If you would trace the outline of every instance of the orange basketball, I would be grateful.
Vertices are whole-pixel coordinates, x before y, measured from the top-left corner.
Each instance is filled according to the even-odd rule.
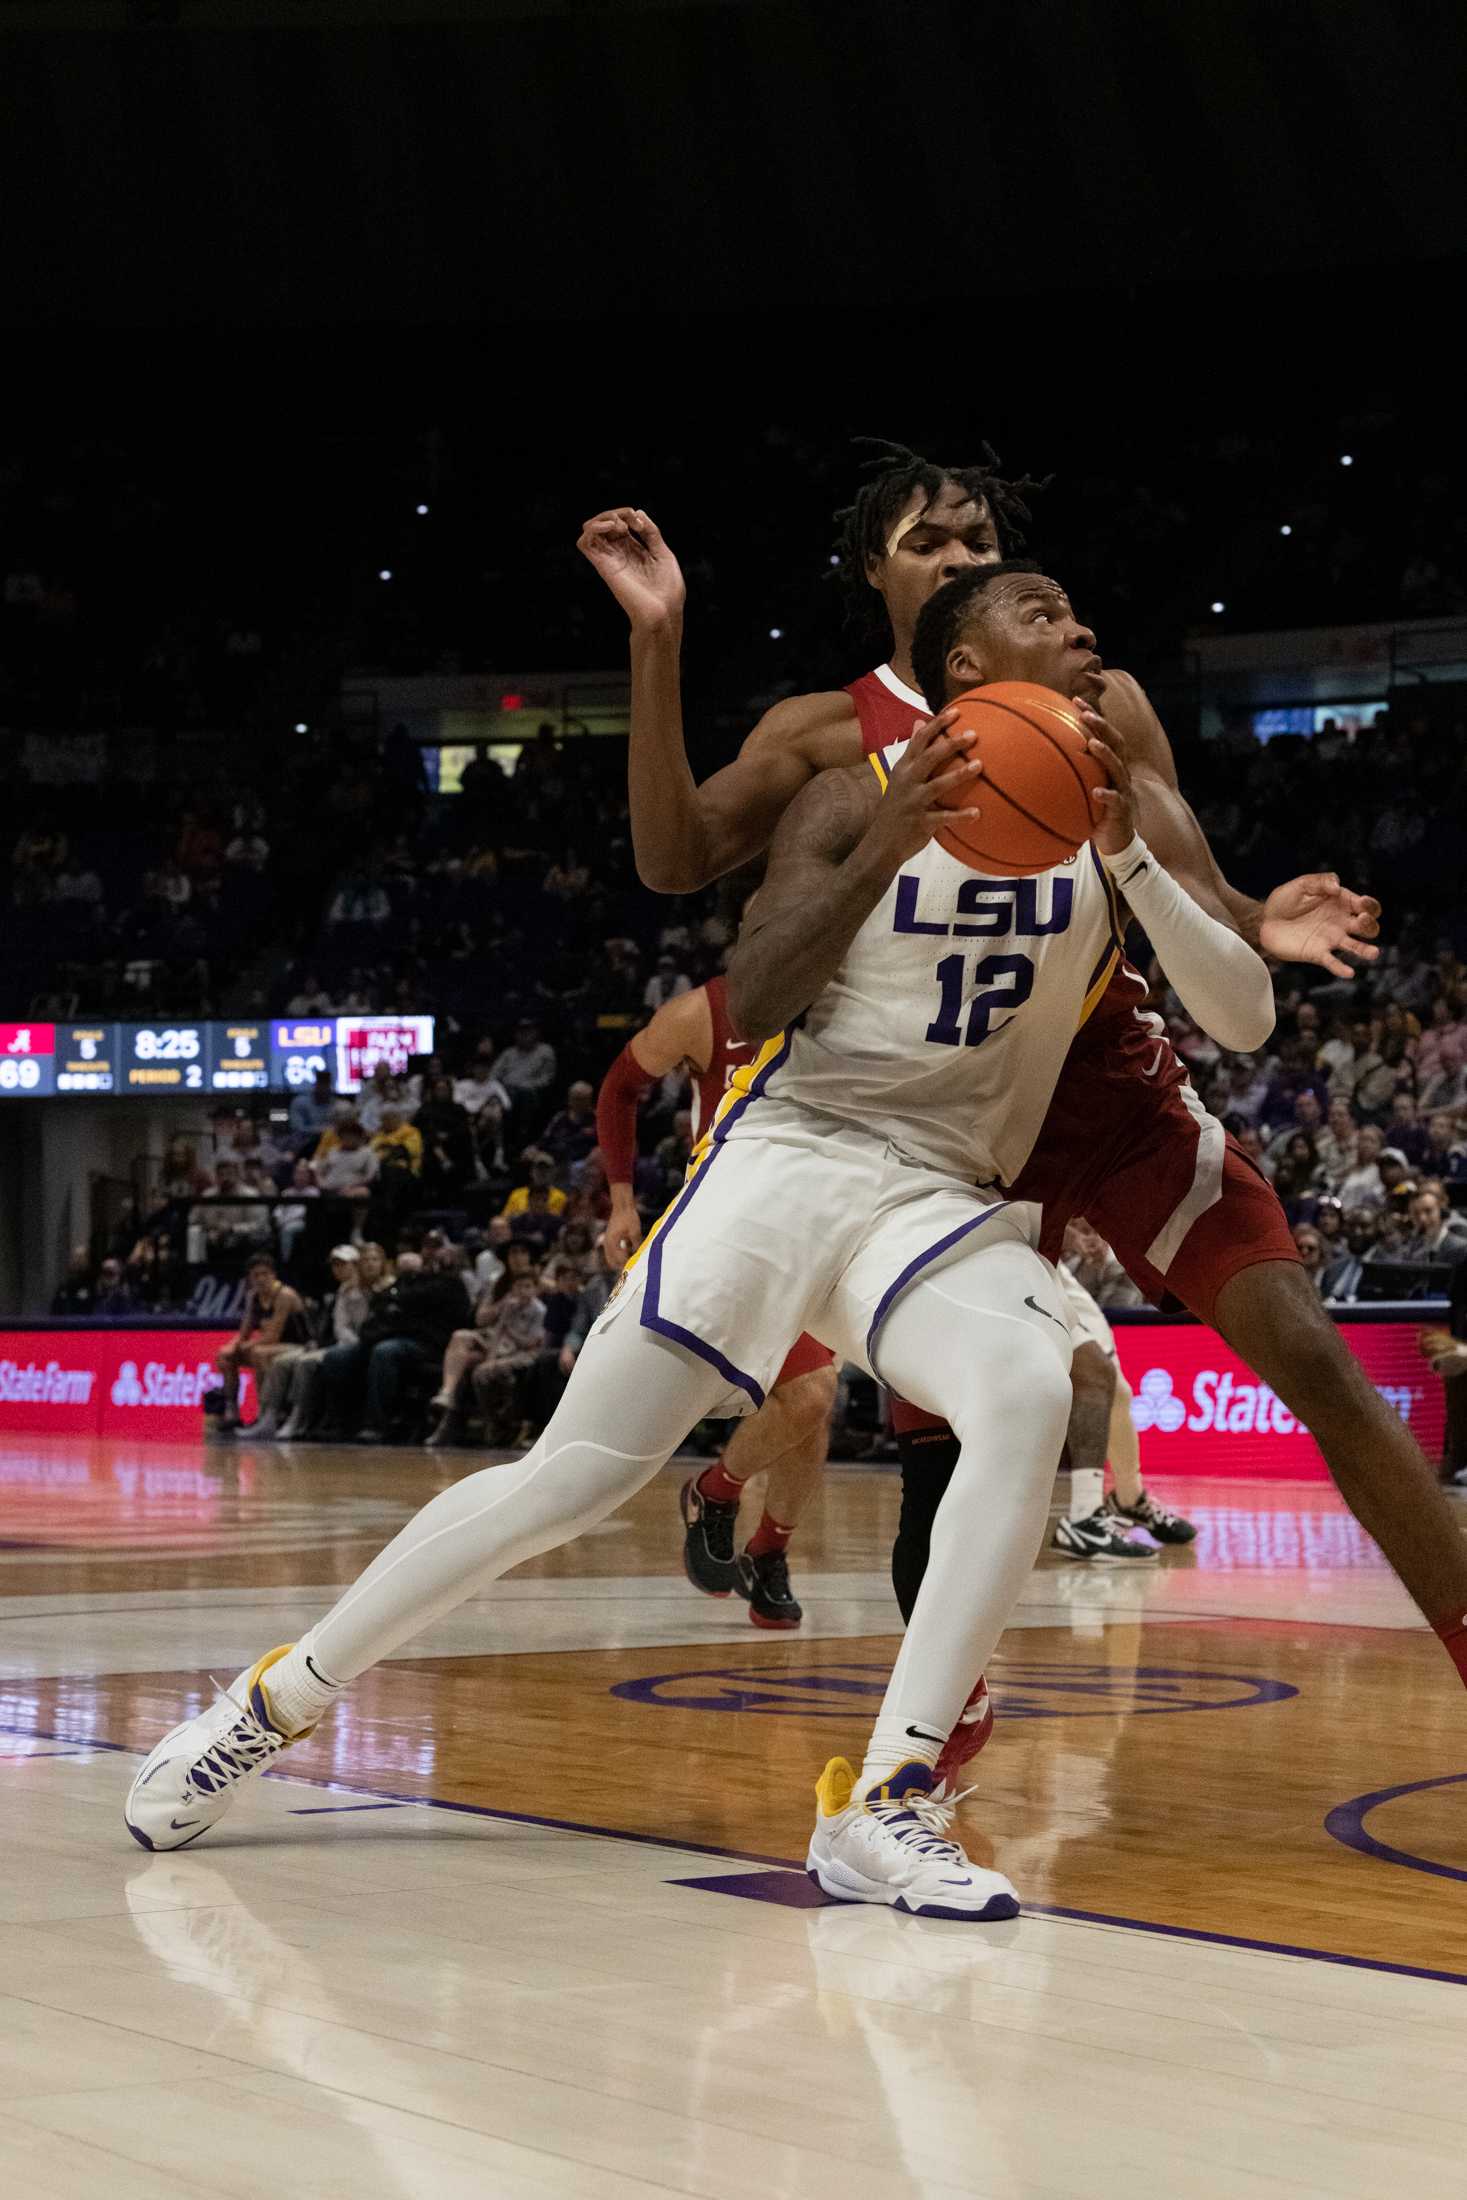
[[[1028,682],[997,682],[967,692],[954,700],[960,714],[951,731],[975,730],[979,739],[967,753],[983,762],[983,774],[956,794],[954,806],[976,805],[982,814],[940,830],[934,837],[944,849],[974,869],[1000,877],[1032,875],[1071,858],[1094,831],[1091,790],[1109,783],[1101,765],[1087,750],[1088,737],[1076,703],[1048,688]]]

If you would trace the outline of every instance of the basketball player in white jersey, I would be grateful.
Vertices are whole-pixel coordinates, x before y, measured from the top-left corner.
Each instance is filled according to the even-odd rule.
[[[166,1735],[141,1768],[127,1800],[128,1829],[147,1848],[183,1847],[216,1823],[241,1783],[321,1720],[343,1686],[519,1561],[570,1540],[646,1484],[699,1417],[758,1406],[800,1327],[951,1423],[960,1457],[935,1521],[928,1570],[859,1774],[835,1759],[822,1777],[809,1866],[830,1895],[976,1920],[1014,1915],[1018,1897],[1001,1875],[976,1868],[949,1835],[952,1807],[934,1798],[934,1763],[1033,1563],[1068,1414],[1070,1342],[1053,1273],[1034,1250],[1038,1214],[984,1188],[1029,1141],[1082,1008],[1115,913],[1107,865],[1121,864],[1146,898],[1152,941],[1184,1001],[1199,990],[1198,928],[1214,952],[1218,1037],[1231,1046],[1258,1044],[1272,1023],[1272,991],[1262,961],[1167,879],[1137,842],[1124,763],[1098,739],[1114,783],[1094,797],[1103,862],[1086,847],[1069,876],[1036,881],[1033,909],[941,850],[931,835],[976,788],[981,767],[935,723],[872,769],[822,775],[790,809],[772,849],[769,875],[730,967],[730,1017],[761,1049],[725,1100],[685,1184],[591,1333],[552,1423],[523,1460],[467,1477],[426,1506],[302,1641],[259,1658],[216,1706]],[[1095,644],[1051,582],[1001,567],[955,653],[973,679],[1034,678],[1070,696],[1097,692]],[[934,971],[938,946],[965,964],[961,986]],[[993,967],[1000,932],[1023,951]]]
[[[1073,1213],[1087,1213],[1149,1296],[1168,1290],[1223,1337],[1313,1433],[1344,1500],[1393,1565],[1467,1686],[1467,1550],[1436,1477],[1409,1428],[1374,1388],[1303,1274],[1279,1203],[1195,1100],[1182,1061],[1166,1046],[1160,1076],[1152,1048],[1114,1046],[1097,1013],[1076,1040],[1020,1194],[1042,1202],[1050,1235]],[[621,506],[587,521],[578,545],[623,607],[631,624],[632,716],[628,787],[638,868],[647,885],[688,893],[758,852],[793,795],[812,777],[906,732],[923,707],[912,654],[919,617],[941,591],[1015,547],[1028,485],[1000,480],[991,452],[982,466],[942,467],[890,445],[842,521],[838,563],[855,599],[883,606],[891,631],[888,663],[842,690],[791,697],[765,713],[732,761],[698,784],[685,745],[678,670],[685,588],[678,562],[643,509]],[[1326,872],[1287,880],[1260,903],[1226,881],[1180,789],[1170,742],[1142,690],[1127,674],[1107,673],[1104,707],[1161,822],[1147,830],[1169,867],[1182,858],[1206,877],[1245,939],[1286,963],[1314,963],[1338,979],[1378,957],[1379,905]],[[957,1443],[914,1407],[902,1447],[904,1473],[947,1474]],[[990,1728],[986,1719],[955,1732],[951,1772]]]

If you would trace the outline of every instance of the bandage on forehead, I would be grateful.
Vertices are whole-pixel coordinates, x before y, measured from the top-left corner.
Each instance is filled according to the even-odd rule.
[[[886,541],[884,555],[890,560],[907,534],[929,516],[930,505],[924,505],[898,520],[892,529]]]

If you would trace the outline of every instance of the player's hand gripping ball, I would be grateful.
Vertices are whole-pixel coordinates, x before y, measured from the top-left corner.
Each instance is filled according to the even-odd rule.
[[[1028,682],[996,682],[969,691],[953,700],[953,736],[970,730],[978,737],[967,753],[982,763],[980,815],[956,819],[933,836],[945,850],[976,870],[1002,877],[1030,876],[1071,859],[1096,829],[1091,792],[1108,784],[1107,774],[1088,746],[1094,727],[1087,725],[1079,705],[1051,689]]]

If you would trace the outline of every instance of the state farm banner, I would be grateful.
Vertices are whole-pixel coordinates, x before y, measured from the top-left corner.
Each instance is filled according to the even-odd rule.
[[[1121,1365],[1133,1390],[1133,1417],[1139,1433],[1143,1471],[1168,1476],[1208,1475],[1329,1479],[1323,1460],[1307,1430],[1212,1330],[1190,1323],[1118,1323],[1115,1334]],[[1424,1322],[1419,1318],[1375,1323],[1340,1321],[1341,1333],[1370,1378],[1435,1464],[1442,1451],[1445,1410],[1442,1384],[1420,1356],[1416,1341]]]
[[[195,1441],[203,1434],[203,1396],[220,1382],[212,1361],[234,1332],[228,1329],[132,1329],[122,1328],[0,1332],[0,1431]],[[246,1375],[242,1393],[242,1414],[253,1417],[253,1380]]]

